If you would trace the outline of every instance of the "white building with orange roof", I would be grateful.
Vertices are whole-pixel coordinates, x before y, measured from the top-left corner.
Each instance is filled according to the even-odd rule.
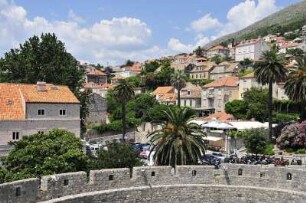
[[[258,39],[245,40],[241,42],[236,46],[235,55],[235,61],[242,61],[247,58],[252,60],[254,61],[258,60],[261,56],[263,52],[269,50],[270,48],[267,44],[262,38],[258,38]]]
[[[189,107],[195,109],[201,108],[201,87],[197,85],[193,85],[193,84],[188,82],[184,88],[182,89],[180,94],[181,106]]]
[[[168,105],[171,104],[176,104],[176,99],[175,88],[171,86],[165,86],[161,87],[157,87],[152,93],[156,98],[156,99],[159,103]]]
[[[214,80],[216,80],[223,77],[236,76],[239,71],[240,68],[239,63],[233,63],[225,61],[219,64],[214,66],[210,72],[209,77],[209,79]]]
[[[6,145],[12,141],[16,141],[27,135],[31,135],[37,133],[44,133],[54,128],[63,129],[74,133],[76,137],[80,137],[80,102],[70,90],[67,86],[61,86],[49,84],[43,82],[39,82],[36,84],[24,84],[0,83],[0,145]]]
[[[238,77],[234,77],[232,76],[230,77],[224,77],[214,81],[214,82],[207,84],[202,87],[202,110],[207,113],[205,114],[210,114],[218,112],[224,112],[224,108],[226,103],[239,98],[239,95]]]
[[[228,57],[230,53],[230,50],[228,48],[221,45],[216,45],[218,46],[215,46],[207,50],[207,58],[211,58],[218,55],[222,57]]]
[[[239,99],[241,100],[243,99],[243,95],[245,92],[253,87],[258,88],[268,88],[268,86],[267,85],[263,85],[257,82],[255,77],[254,72],[253,72],[239,78]],[[278,100],[288,100],[288,96],[285,94],[284,83],[277,83],[273,84],[273,97]]]

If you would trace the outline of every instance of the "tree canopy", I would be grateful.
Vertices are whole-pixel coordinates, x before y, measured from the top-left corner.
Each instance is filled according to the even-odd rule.
[[[163,112],[166,117],[166,121],[162,124],[162,128],[153,132],[148,135],[153,146],[152,151],[155,151],[153,157],[157,165],[170,165],[173,167],[179,165],[198,164],[198,161],[205,152],[205,145],[203,137],[205,136],[205,134],[199,125],[191,122],[190,121],[194,116],[193,112],[186,108],[173,107],[175,108],[169,108]]]
[[[84,72],[78,68],[78,61],[68,52],[66,50],[64,43],[57,39],[57,37],[53,34],[47,33],[40,36],[34,36],[30,38],[24,43],[20,44],[19,48],[13,49],[6,53],[0,61],[0,82],[12,82],[31,83],[35,83],[38,81],[43,81],[50,83],[69,86],[72,91],[76,92],[77,89],[81,87],[83,80],[82,80]]]
[[[9,154],[8,156],[3,159],[3,164],[8,172],[6,179],[9,180],[15,180],[33,177],[39,177],[43,175],[48,175],[52,174],[87,170],[88,159],[82,150],[83,146],[80,139],[76,138],[74,134],[63,130],[55,129],[43,134],[40,133],[29,136],[25,136],[17,142],[12,143],[14,148]]]
[[[249,153],[260,154],[264,154],[265,151],[268,143],[267,139],[268,137],[268,131],[264,129],[252,129],[244,131],[245,136],[244,137],[244,143]]]

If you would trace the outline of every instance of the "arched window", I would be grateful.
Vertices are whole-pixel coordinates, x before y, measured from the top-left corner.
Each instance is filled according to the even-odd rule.
[[[242,176],[243,172],[243,169],[239,168],[241,169],[238,169],[238,176]]]
[[[292,174],[291,173],[287,173],[287,180],[292,180]]]

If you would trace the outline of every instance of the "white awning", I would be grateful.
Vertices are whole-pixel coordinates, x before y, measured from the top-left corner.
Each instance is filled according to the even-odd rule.
[[[214,141],[214,142],[222,140],[224,138],[220,137],[210,136],[209,135],[203,138],[205,139],[203,140]]]

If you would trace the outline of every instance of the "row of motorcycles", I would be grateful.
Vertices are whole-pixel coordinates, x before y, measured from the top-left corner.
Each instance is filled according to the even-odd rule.
[[[287,159],[272,157],[264,155],[258,155],[260,156],[252,155],[247,155],[240,158],[238,158],[235,154],[223,159],[222,162],[227,163],[240,164],[259,165],[266,165],[273,164],[276,166],[285,166],[290,164],[293,165],[301,165],[303,161],[299,160],[295,160],[293,159],[290,163]],[[221,163],[221,159],[217,157],[206,155],[202,157],[202,164],[207,165],[220,165]]]

